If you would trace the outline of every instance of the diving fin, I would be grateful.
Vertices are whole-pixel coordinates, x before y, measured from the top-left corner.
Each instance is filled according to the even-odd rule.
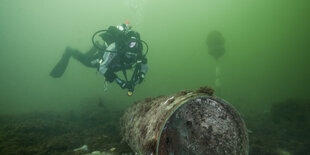
[[[70,51],[67,47],[62,57],[52,70],[50,73],[50,77],[51,76],[54,78],[60,78],[62,76],[66,69],[68,65],[71,55],[71,49]]]

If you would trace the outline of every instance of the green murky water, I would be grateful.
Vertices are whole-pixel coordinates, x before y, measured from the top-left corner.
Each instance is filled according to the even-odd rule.
[[[100,97],[106,110],[121,112],[135,101],[150,97],[172,94],[184,89],[196,89],[201,86],[207,85],[216,89],[216,94],[233,104],[249,121],[249,125],[259,130],[263,126],[259,126],[251,120],[269,115],[274,103],[284,102],[289,99],[298,100],[290,104],[301,101],[307,105],[309,98],[310,74],[309,70],[310,2],[302,0],[298,1],[282,0],[244,1],[180,0],[119,0],[65,1],[57,0],[53,1],[31,0],[26,1],[18,0],[0,0],[0,68],[1,72],[0,83],[0,114],[4,115],[52,112],[68,114],[87,109],[97,109]],[[149,44],[149,51],[148,56],[149,71],[144,82],[137,86],[132,97],[128,97],[125,90],[120,89],[115,83],[109,85],[108,90],[104,92],[104,77],[96,73],[95,69],[87,68],[74,59],[70,61],[68,68],[61,79],[50,78],[49,73],[60,58],[67,45],[85,52],[92,46],[91,39],[92,34],[98,30],[105,29],[109,26],[123,23],[128,19],[134,30],[140,32],[141,38]],[[208,33],[214,30],[220,31],[225,39],[225,54],[217,61],[208,52],[206,41]],[[275,150],[278,152],[290,150],[285,143],[289,143],[289,138],[284,138]],[[310,120],[308,116],[296,117],[295,120]],[[119,113],[109,117],[117,122]],[[258,139],[268,135],[263,132],[259,132]],[[221,81],[221,87],[216,86],[216,77]],[[309,141],[295,140],[301,144],[309,143]],[[220,68],[221,74],[216,75],[216,68]],[[54,119],[54,113],[47,117]],[[67,115],[65,121],[71,121]],[[77,120],[85,115],[78,115]],[[2,144],[5,137],[0,137]],[[2,151],[5,147],[1,145],[0,152]],[[4,117],[3,122],[9,121]],[[37,116],[29,116],[30,119]],[[297,124],[294,128],[300,128]]]

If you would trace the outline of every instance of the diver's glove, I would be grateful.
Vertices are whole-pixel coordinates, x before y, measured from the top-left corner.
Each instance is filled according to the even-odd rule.
[[[125,81],[118,78],[117,77],[114,81],[123,89],[127,88],[127,83]]]
[[[140,72],[137,77],[137,81],[136,79],[135,84],[139,84],[143,81],[145,77],[145,73],[141,72]]]

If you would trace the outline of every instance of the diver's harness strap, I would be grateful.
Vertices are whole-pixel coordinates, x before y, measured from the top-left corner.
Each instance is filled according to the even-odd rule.
[[[126,85],[129,91],[133,92],[134,90],[135,85],[142,82],[140,78],[139,80],[139,74],[141,69],[141,65],[143,61],[144,58],[145,60],[145,55],[142,55],[142,51],[140,51],[138,55],[138,58],[136,62],[135,63],[135,67],[134,71],[130,80],[128,82],[127,72],[123,63],[122,64],[122,71],[126,81]]]

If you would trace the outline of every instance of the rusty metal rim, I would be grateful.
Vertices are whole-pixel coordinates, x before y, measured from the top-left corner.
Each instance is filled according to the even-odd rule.
[[[157,142],[156,149],[156,155],[158,155],[159,149],[159,145],[161,136],[164,128],[167,123],[167,122],[176,111],[182,106],[186,103],[193,100],[197,98],[204,97],[209,98],[207,99],[217,100],[217,98],[216,97],[208,96],[203,95],[203,96],[198,95],[196,96],[188,96],[190,97],[183,99],[186,100],[187,101],[182,101],[182,103],[177,106],[169,115],[170,116],[166,118],[163,124],[160,129],[160,131]],[[186,99],[190,98],[191,99],[187,100]],[[226,103],[225,100],[224,102]]]

